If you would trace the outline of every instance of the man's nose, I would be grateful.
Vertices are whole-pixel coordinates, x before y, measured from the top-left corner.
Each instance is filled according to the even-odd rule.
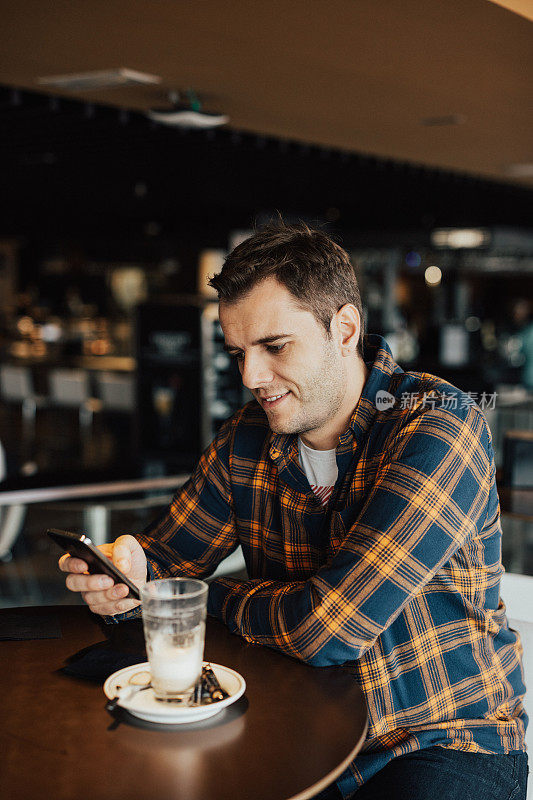
[[[246,353],[241,364],[241,375],[243,383],[246,387],[252,390],[270,384],[273,379],[273,373],[268,364],[268,360],[263,356],[259,354]]]

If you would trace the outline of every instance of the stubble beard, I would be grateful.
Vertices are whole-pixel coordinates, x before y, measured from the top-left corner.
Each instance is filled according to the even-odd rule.
[[[307,433],[321,427],[337,413],[341,407],[346,392],[347,380],[345,372],[345,362],[335,348],[333,342],[326,340],[320,364],[299,385],[299,397],[292,396],[299,404],[299,408],[293,416],[287,420],[281,420],[277,424],[275,419],[269,419],[270,428],[276,434],[298,434]]]

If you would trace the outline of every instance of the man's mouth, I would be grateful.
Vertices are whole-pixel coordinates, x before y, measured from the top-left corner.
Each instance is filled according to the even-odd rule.
[[[274,395],[271,395],[267,397],[261,397],[259,398],[262,405],[266,408],[271,408],[281,402],[289,393],[287,390],[286,392]]]

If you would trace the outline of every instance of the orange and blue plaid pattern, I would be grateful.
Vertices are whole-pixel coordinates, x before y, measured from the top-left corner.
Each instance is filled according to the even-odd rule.
[[[210,585],[208,611],[249,642],[266,645],[317,667],[344,664],[365,691],[370,726],[364,748],[338,783],[342,793],[348,795],[394,757],[434,744],[473,752],[504,753],[523,750],[527,718],[521,702],[524,692],[519,635],[508,627],[499,588],[502,571],[500,515],[490,434],[481,410],[457,388],[429,374],[404,372],[394,361],[382,337],[368,336],[364,348],[371,359],[369,376],[348,428],[337,447],[338,481],[326,508],[314,496],[299,462],[296,436],[272,434],[261,407],[253,401],[228,421],[201,459],[189,482],[177,493],[168,511],[139,537],[148,557],[152,577],[185,575],[208,576],[240,543],[250,579],[217,578]],[[393,396],[384,410],[376,409],[377,392]]]

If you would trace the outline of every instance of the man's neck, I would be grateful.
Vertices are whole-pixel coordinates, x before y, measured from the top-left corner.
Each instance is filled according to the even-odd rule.
[[[356,368],[351,375],[345,398],[341,407],[336,415],[319,429],[308,431],[299,435],[305,445],[316,450],[329,450],[337,447],[339,439],[348,428],[354,410],[360,399],[364,385],[370,372],[362,359],[358,359]]]

